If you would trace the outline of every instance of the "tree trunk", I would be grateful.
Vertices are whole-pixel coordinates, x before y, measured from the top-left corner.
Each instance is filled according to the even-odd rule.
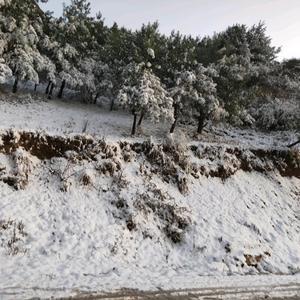
[[[47,96],[49,93],[49,89],[52,83],[52,81],[50,80],[47,86],[45,93]]]
[[[204,123],[205,119],[201,114],[200,117],[198,119],[198,124],[197,133],[200,134],[202,133],[204,127]]]
[[[136,132],[136,127],[137,119],[137,115],[134,111],[133,113],[134,119],[132,128],[131,135],[134,136]]]
[[[146,113],[142,112],[140,118],[138,122],[138,126],[141,126],[142,122],[144,118],[145,114]]]
[[[95,103],[94,102],[94,100],[93,95],[90,91],[89,96],[89,104]]]
[[[176,105],[174,105],[174,121],[171,127],[170,132],[171,134],[174,133],[175,128],[177,124],[178,118],[178,106]]]
[[[94,104],[97,104],[97,100],[99,96],[99,93],[97,93],[94,99]]]
[[[58,98],[60,98],[61,99],[63,95],[63,92],[66,84],[66,80],[63,80],[58,94]]]
[[[51,83],[51,85],[48,95],[48,99],[51,99],[52,97],[53,91],[55,86],[54,83]]]
[[[14,83],[12,92],[15,93],[18,91],[18,81],[19,81],[18,77],[16,77]]]
[[[170,133],[174,133],[175,128],[177,123],[178,118],[176,117],[171,127],[170,132]]]
[[[12,71],[12,74],[15,75],[17,70],[17,65],[15,65]]]
[[[114,98],[112,98],[110,107],[110,111],[113,111],[114,105]]]

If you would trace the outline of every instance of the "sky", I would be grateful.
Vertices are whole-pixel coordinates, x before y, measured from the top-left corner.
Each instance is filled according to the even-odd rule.
[[[182,33],[201,37],[221,31],[233,24],[239,23],[246,24],[250,26],[263,20],[267,26],[267,34],[272,37],[273,45],[283,48],[278,57],[280,59],[296,57],[300,57],[300,0],[90,0],[93,15],[100,11],[105,19],[106,25],[112,25],[115,20],[119,25],[133,29],[137,29],[144,23],[158,21],[160,25],[160,32],[168,34],[173,30],[178,30]],[[62,13],[63,2],[69,3],[70,0],[49,0],[48,4],[42,5],[42,7],[54,12],[57,17]]]

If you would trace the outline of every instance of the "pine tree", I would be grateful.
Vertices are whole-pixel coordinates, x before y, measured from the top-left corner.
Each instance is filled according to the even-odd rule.
[[[49,21],[46,16],[41,10],[37,4],[40,1],[26,0],[23,1],[18,0],[14,1],[6,1],[1,13],[1,20],[0,41],[4,37],[5,43],[0,42],[2,45],[1,54],[7,65],[13,70],[13,74],[15,77],[15,82],[13,87],[13,91],[16,92],[18,87],[18,82],[21,80],[30,80],[37,84],[39,83],[39,75],[45,72],[53,72],[54,66],[50,62],[47,56],[42,53],[39,44],[41,37],[44,36],[44,24]]]
[[[204,123],[213,117],[214,113],[220,105],[216,94],[216,85],[213,80],[213,77],[216,76],[216,71],[212,68],[206,68],[199,64],[195,71],[186,71],[178,73],[175,87],[170,89],[170,94],[174,100],[173,104],[174,108],[174,122],[172,125],[170,132],[173,133],[178,120],[185,118],[186,119],[194,119],[197,123],[197,132],[201,133],[206,124]]]
[[[162,120],[173,120],[172,98],[169,97],[167,92],[163,87],[158,77],[154,75],[152,71],[144,67],[144,65],[132,63],[133,64],[128,65],[125,71],[125,75],[127,79],[124,84],[119,93],[118,98],[120,104],[133,113],[134,119],[131,134],[134,135],[136,131],[137,119],[138,115],[148,117],[155,122]]]

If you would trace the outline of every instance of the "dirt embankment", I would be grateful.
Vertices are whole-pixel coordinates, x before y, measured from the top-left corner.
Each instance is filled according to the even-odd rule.
[[[133,143],[121,142],[110,144],[103,139],[97,140],[90,136],[80,135],[69,137],[47,135],[43,133],[21,131],[20,133],[10,130],[0,133],[0,153],[11,154],[20,148],[42,160],[50,159],[54,157],[65,157],[67,152],[71,151],[76,153],[78,159],[94,160],[100,155],[102,159],[112,159],[116,157],[126,163],[140,158],[151,166],[151,171],[162,176],[167,181],[176,181],[181,192],[185,192],[186,177],[190,175],[197,179],[201,175],[214,177],[218,177],[224,180],[235,174],[239,169],[247,172],[256,171],[264,173],[277,171],[283,176],[294,176],[300,178],[300,154],[299,150],[283,149],[253,149],[220,145],[203,145],[200,143],[189,146],[168,142],[161,144],[154,144],[147,141],[140,143]],[[145,167],[141,164],[141,168]]]

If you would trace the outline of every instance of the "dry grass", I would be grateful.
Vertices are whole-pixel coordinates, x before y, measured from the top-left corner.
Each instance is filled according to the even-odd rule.
[[[27,252],[27,250],[23,247],[24,239],[28,235],[25,231],[25,227],[22,221],[10,220],[1,220],[0,223],[0,229],[1,247],[2,247],[6,248],[8,255],[14,255],[23,254]]]

